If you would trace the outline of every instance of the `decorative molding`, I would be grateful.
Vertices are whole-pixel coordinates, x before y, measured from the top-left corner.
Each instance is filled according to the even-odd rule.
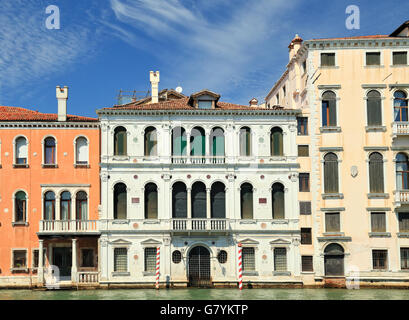
[[[320,208],[320,211],[327,212],[336,212],[345,211],[345,207],[335,207],[333,208]]]
[[[389,88],[409,88],[409,84],[389,84]]]
[[[370,212],[373,211],[382,211],[380,212],[387,211],[391,211],[391,208],[387,207],[367,207],[366,210]]]
[[[336,90],[341,89],[341,85],[319,85],[316,87],[320,90],[327,90],[331,89]]]
[[[366,146],[365,148],[364,146],[364,151],[385,151],[389,150],[389,147],[385,146]]]
[[[325,236],[323,237],[317,237],[317,240],[320,242],[351,242],[352,240],[352,238],[351,237],[343,236]]]
[[[321,152],[340,152],[344,151],[343,148],[344,147],[320,147],[319,150]]]
[[[383,89],[387,88],[387,85],[385,84],[362,84],[362,88],[365,89]]]

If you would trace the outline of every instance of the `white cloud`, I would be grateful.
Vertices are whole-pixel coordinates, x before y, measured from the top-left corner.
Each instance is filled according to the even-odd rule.
[[[279,47],[274,41],[275,37],[280,37],[280,28],[284,20],[286,10],[296,5],[296,1],[276,0],[242,1],[202,1],[188,2],[180,0],[111,0],[111,7],[117,18],[124,26],[132,26],[132,32],[145,32],[151,39],[151,51],[159,55],[164,63],[168,60],[173,66],[168,69],[170,81],[182,80],[185,87],[190,90],[197,90],[205,87],[219,91],[225,96],[234,91],[242,91],[241,100],[261,92],[260,88],[265,89],[265,79],[261,78],[268,59],[272,60],[275,53],[281,53],[287,49],[280,43]],[[132,39],[128,37],[128,42],[132,44]]]

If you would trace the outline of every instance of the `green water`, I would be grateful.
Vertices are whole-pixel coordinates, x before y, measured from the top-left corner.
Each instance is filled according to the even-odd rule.
[[[296,300],[384,300],[409,300],[409,290],[393,289],[361,289],[357,290],[337,289],[246,289],[241,292],[237,289],[178,289],[168,290],[164,289],[157,291],[153,289],[114,289],[110,290],[88,290],[70,291],[66,290],[44,291],[18,290],[0,290],[0,300],[100,300],[204,300]]]

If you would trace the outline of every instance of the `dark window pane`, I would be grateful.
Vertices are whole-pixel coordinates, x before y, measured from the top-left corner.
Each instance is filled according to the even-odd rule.
[[[225,218],[226,216],[226,212],[225,214],[226,209],[225,190],[225,186],[222,182],[217,182],[212,185],[211,190],[211,218]]]
[[[393,52],[393,65],[407,65],[407,52],[405,51],[403,52]]]
[[[157,219],[158,217],[158,196],[157,187],[154,183],[150,183],[145,186],[145,218],[148,219]]]
[[[311,215],[311,202],[309,201],[300,201],[300,214],[303,215]]]
[[[402,270],[406,270],[409,269],[409,248],[402,248],[400,249],[401,261],[401,268]]]
[[[400,212],[399,215],[399,231],[402,232],[409,232],[409,213],[407,212]]]
[[[306,117],[297,117],[297,134],[300,135],[308,135],[308,118]]]
[[[372,153],[369,158],[369,172],[370,188],[370,192],[373,193],[383,193],[384,191],[383,165],[383,158],[381,154],[379,153]]]
[[[298,145],[298,156],[301,157],[308,157],[309,155],[309,146],[307,145]]]
[[[241,186],[241,213],[242,219],[253,219],[253,190],[252,185],[246,183]]]
[[[277,271],[287,271],[287,261],[286,248],[274,248],[274,270]]]
[[[373,263],[373,269],[381,269],[383,270],[388,268],[387,255],[387,250],[374,250],[372,251]]]
[[[172,194],[172,212],[173,218],[187,218],[187,191],[186,186],[183,182],[178,182],[173,185]]]
[[[380,56],[381,56],[380,52],[369,52],[367,53],[366,54],[366,65],[380,65]]]
[[[119,183],[115,185],[114,190],[114,219],[126,219],[127,217],[127,189],[126,185],[122,183]]]
[[[127,264],[128,265],[127,249],[125,248],[115,248],[114,251],[114,271],[117,272],[127,272],[128,270]]]
[[[156,268],[156,260],[157,248],[145,248],[145,271],[148,272],[155,272]]]
[[[312,244],[312,229],[310,228],[301,228],[301,244],[305,245],[309,245]]]
[[[272,201],[273,219],[284,219],[285,217],[285,209],[284,192],[284,188],[283,184],[275,183],[272,188]]]
[[[340,232],[340,216],[339,212],[335,212],[337,213],[327,213],[325,214],[325,218],[326,232]]]
[[[302,256],[302,272],[312,272],[313,270],[313,256]]]
[[[338,193],[338,159],[336,155],[332,153],[328,153],[324,158],[324,192],[327,193]]]
[[[309,180],[309,173],[300,173],[299,176],[299,191],[302,192],[308,192],[310,191]]]
[[[385,212],[377,212],[375,213],[371,213],[371,228],[372,232],[386,232],[386,221]]]
[[[94,267],[94,250],[92,249],[82,249],[82,254],[81,267]]]
[[[254,248],[247,247],[243,247],[245,248],[242,248],[242,263],[243,271],[255,271],[255,252]]]
[[[321,66],[335,66],[335,53],[321,53]]]
[[[25,268],[27,267],[27,263],[26,250],[14,250],[13,253],[13,267],[16,268]]]
[[[193,218],[206,218],[207,207],[206,194],[206,186],[203,184],[205,183],[197,182],[193,185],[191,192],[192,217]]]
[[[279,128],[273,128],[271,131],[271,155],[274,156],[282,156],[283,154],[283,133],[281,129]]]

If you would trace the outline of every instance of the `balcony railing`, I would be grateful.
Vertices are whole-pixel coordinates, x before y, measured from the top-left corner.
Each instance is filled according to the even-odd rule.
[[[392,133],[394,137],[396,137],[400,135],[409,135],[409,122],[394,122],[392,126]]]
[[[48,232],[57,233],[73,233],[94,232],[98,232],[98,220],[41,220],[40,225],[39,232],[43,232],[48,233]]]
[[[78,283],[81,284],[95,284],[99,282],[99,273],[97,272],[78,272]]]
[[[225,162],[225,156],[172,156],[172,163],[175,164],[224,164]]]
[[[228,220],[224,219],[172,219],[172,229],[176,231],[207,231],[205,230],[212,231],[223,231],[227,230],[229,225]]]
[[[398,191],[394,191],[394,194],[395,206],[399,206],[398,207],[405,204],[409,204],[409,190],[396,190]]]

